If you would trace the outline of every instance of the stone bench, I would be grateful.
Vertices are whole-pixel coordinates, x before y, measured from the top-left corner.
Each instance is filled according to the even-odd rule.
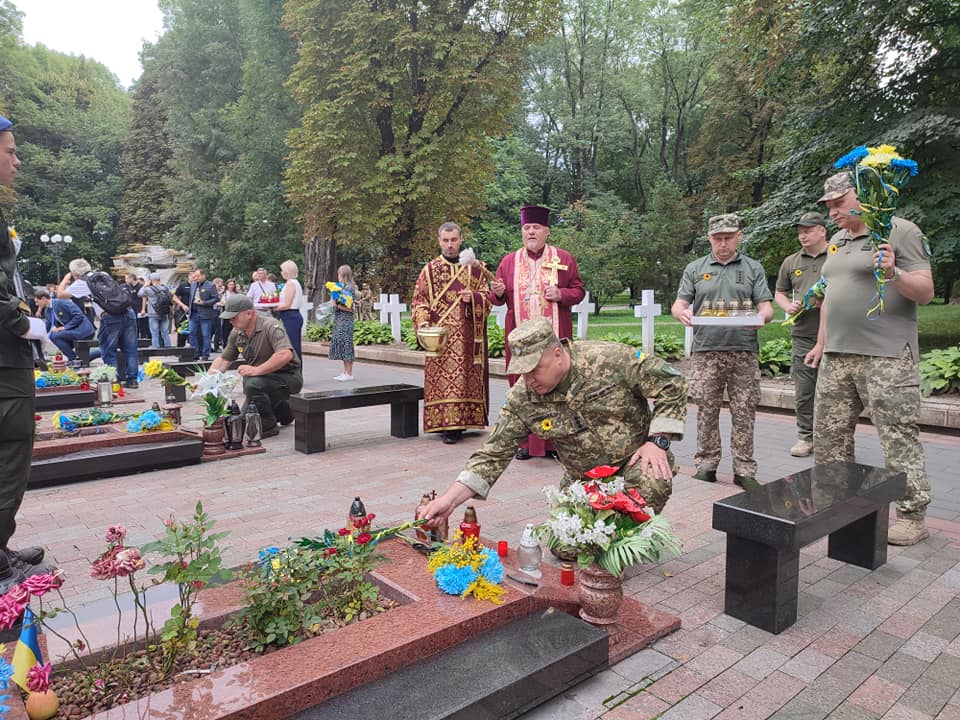
[[[138,350],[138,365],[142,364],[146,361],[155,357],[175,357],[181,362],[192,361],[196,356],[195,348],[188,346],[181,347],[164,347],[160,348],[152,347],[140,347]],[[119,367],[124,367],[125,357],[123,352],[118,350],[117,357],[117,362]]]
[[[207,372],[214,361],[211,360],[196,360],[190,361],[165,362],[164,366],[173,370],[178,373],[181,377],[187,378],[196,375],[198,371]],[[241,360],[236,360],[231,363],[228,370],[235,370],[245,361]]]
[[[290,403],[295,421],[295,450],[307,454],[325,451],[325,412],[384,404],[391,404],[391,436],[403,438],[417,436],[419,432],[419,402],[424,396],[423,387],[405,384],[398,384],[325,391],[306,392],[291,396]]]
[[[886,563],[889,504],[905,494],[906,476],[902,473],[853,463],[835,462],[823,464],[765,485],[754,484],[743,492],[715,502],[713,508],[713,528],[727,533],[725,596],[725,613],[771,633],[779,633],[793,624],[797,619],[800,548],[828,535],[828,554],[830,558],[873,570]]]
[[[96,338],[87,340],[79,340],[75,341],[75,351],[82,367],[89,367],[90,363],[90,349],[99,347],[99,341]],[[138,339],[138,348],[148,348],[150,344],[150,339]]]

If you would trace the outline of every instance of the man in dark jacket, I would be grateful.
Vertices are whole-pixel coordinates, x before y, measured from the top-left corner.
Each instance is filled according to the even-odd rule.
[[[219,316],[219,311],[216,306],[219,302],[219,295],[217,289],[207,278],[205,270],[199,269],[194,271],[195,278],[191,284],[190,313],[190,343],[196,350],[199,360],[210,360],[213,323]]]
[[[23,287],[17,272],[17,258],[20,242],[0,209],[0,466],[3,470],[0,480],[0,592],[4,592],[23,579],[25,574],[49,569],[39,564],[43,558],[43,548],[25,548],[18,553],[8,547],[16,528],[16,516],[29,480],[33,448],[34,418],[35,410],[34,359],[30,341],[24,337],[31,329],[29,310],[22,293],[17,290]],[[0,185],[11,186],[20,166],[11,121],[0,115]]]
[[[95,328],[82,310],[72,300],[52,298],[47,290],[41,288],[34,291],[37,310],[37,316],[45,320],[50,339],[60,350],[67,360],[72,361],[76,359],[75,344],[76,340],[89,340],[93,338],[95,333]]]

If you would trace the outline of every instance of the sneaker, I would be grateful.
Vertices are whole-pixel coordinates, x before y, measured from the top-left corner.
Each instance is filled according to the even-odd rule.
[[[715,483],[717,480],[717,474],[716,470],[698,470],[692,477],[694,479],[706,482]]]
[[[137,380],[127,380],[123,382],[123,387],[130,389],[135,389],[139,388],[139,384]]]
[[[338,378],[340,381],[345,382],[353,381],[354,380],[354,376],[345,374]]]
[[[528,449],[523,447],[519,447],[515,453],[515,459],[523,461],[530,459],[530,455]]]
[[[813,450],[813,445],[811,441],[804,439],[798,439],[796,443],[791,447],[790,452],[791,456],[796,457],[806,457],[812,454]]]
[[[291,407],[287,401],[282,401],[274,411],[280,425],[287,426],[294,422],[294,418]]]
[[[888,543],[893,545],[908,546],[913,545],[929,537],[929,532],[925,526],[923,513],[902,513],[897,511],[897,520],[888,530]]]
[[[338,381],[342,381],[344,379],[344,375],[342,372],[341,374],[333,377],[334,380]]]
[[[444,432],[442,442],[449,445],[456,444],[459,439],[459,433],[451,432]]]

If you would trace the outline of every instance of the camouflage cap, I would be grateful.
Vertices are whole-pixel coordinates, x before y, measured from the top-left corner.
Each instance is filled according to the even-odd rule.
[[[511,357],[507,373],[521,375],[532,371],[538,364],[545,350],[553,343],[557,343],[557,337],[550,322],[545,317],[525,322],[513,330],[508,337],[508,345]]]
[[[819,226],[826,227],[826,218],[821,213],[815,212],[807,212],[802,215],[795,225],[799,227],[808,227]]]
[[[708,234],[711,235],[717,233],[736,232],[742,229],[741,221],[738,215],[732,213],[714,216],[709,218],[708,223]]]
[[[830,176],[824,183],[824,195],[818,199],[817,203],[822,203],[843,197],[849,190],[853,189],[853,184],[851,176],[848,171],[843,171]]]

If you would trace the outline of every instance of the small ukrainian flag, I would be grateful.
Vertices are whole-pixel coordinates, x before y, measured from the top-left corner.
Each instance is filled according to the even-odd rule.
[[[14,652],[12,665],[14,669],[13,679],[23,690],[27,691],[27,673],[37,664],[43,664],[41,653],[39,646],[37,628],[37,621],[29,606],[24,610],[23,625],[22,630]]]

